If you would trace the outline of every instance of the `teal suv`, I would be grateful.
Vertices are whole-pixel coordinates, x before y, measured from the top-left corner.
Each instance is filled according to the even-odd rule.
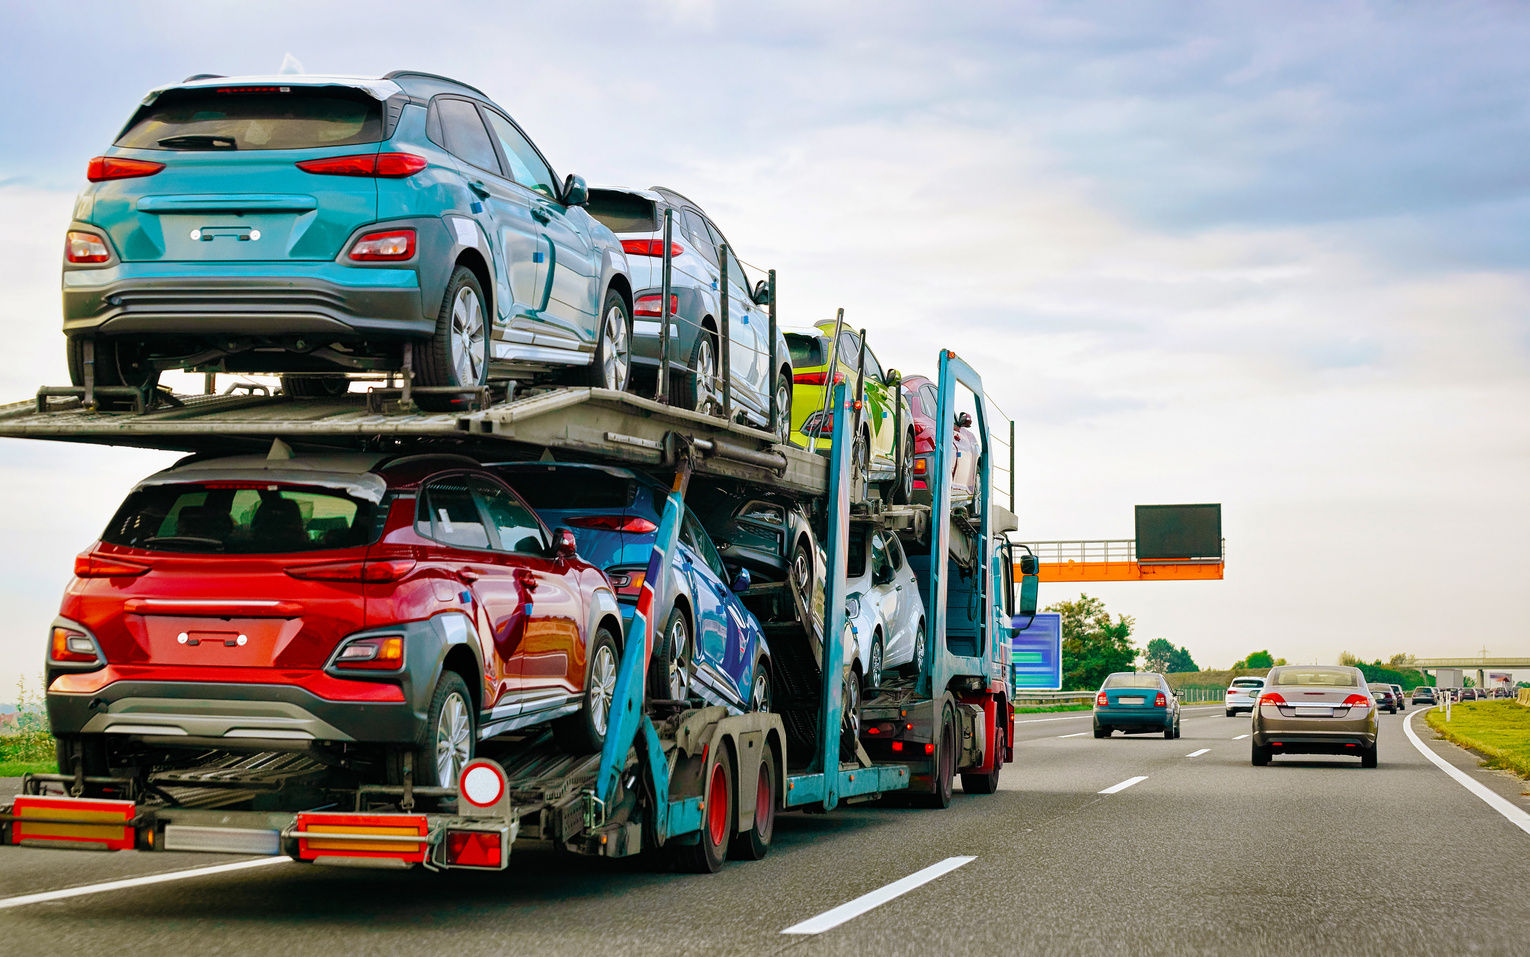
[[[72,378],[82,385],[87,357],[93,357],[95,383],[152,389],[162,370],[281,373],[288,394],[335,394],[348,390],[347,373],[397,372],[408,364],[420,386],[479,386],[494,378],[558,378],[618,390],[626,388],[631,368],[632,289],[624,251],[612,232],[588,214],[585,182],[574,174],[562,179],[507,113],[472,86],[428,74],[397,71],[379,79],[316,76],[198,77],[150,92],[105,154],[92,160],[68,230],[63,269],[64,329]],[[449,409],[466,400],[462,394],[440,393],[421,399]]]
[[[1156,673],[1122,672],[1109,675],[1097,693],[1093,713],[1093,731],[1096,738],[1108,737],[1117,730],[1127,733],[1162,733],[1167,740],[1180,737],[1181,711],[1178,693],[1172,690],[1163,675]]]

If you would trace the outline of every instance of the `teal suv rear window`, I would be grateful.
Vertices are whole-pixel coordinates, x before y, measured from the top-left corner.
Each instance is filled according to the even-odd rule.
[[[333,87],[234,87],[227,92],[211,89],[169,90],[139,110],[116,141],[117,147],[158,150],[277,150],[308,149],[380,142],[383,136],[382,104],[362,91]]]

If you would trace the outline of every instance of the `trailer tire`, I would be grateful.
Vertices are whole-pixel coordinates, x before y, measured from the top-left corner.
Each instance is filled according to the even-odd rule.
[[[742,860],[759,860],[767,855],[772,838],[776,805],[779,800],[779,785],[777,781],[774,746],[767,744],[761,757],[755,799],[754,826],[750,831],[737,834],[730,845],[730,857]]]
[[[1003,764],[1003,757],[1005,749],[1005,731],[1002,725],[996,722],[992,738],[994,759],[992,769],[985,773],[963,773],[961,777],[963,792],[970,794],[994,794],[998,789],[999,779]]]
[[[953,786],[955,753],[957,746],[954,715],[946,708],[942,718],[942,730],[937,751],[931,792],[921,796],[919,803],[926,808],[943,809],[949,807],[953,797]]]
[[[667,844],[677,870],[688,873],[706,874],[715,873],[722,867],[736,826],[735,801],[735,779],[730,751],[725,747],[719,747],[716,760],[707,775],[702,826],[695,842],[684,844]]]
[[[574,754],[594,754],[602,749],[613,711],[615,685],[620,659],[615,640],[608,627],[601,624],[587,655],[585,685],[579,709],[573,714],[557,719],[552,725],[554,740],[563,749]]]

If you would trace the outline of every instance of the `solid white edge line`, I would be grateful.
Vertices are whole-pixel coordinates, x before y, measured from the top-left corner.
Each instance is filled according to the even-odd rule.
[[[1105,789],[1098,792],[1100,794],[1115,794],[1147,779],[1146,775],[1134,777]]]
[[[1413,718],[1420,714],[1428,713],[1424,711],[1415,711],[1404,722],[1404,728],[1407,736],[1416,749],[1442,770],[1520,829],[1530,835],[1530,813],[1503,798],[1436,754],[1417,736],[1412,727]]]
[[[285,856],[278,856],[132,878],[15,897],[0,899],[0,910],[25,905],[174,881],[235,871],[272,864],[286,862],[290,863],[291,859]]]
[[[810,935],[823,933],[964,865],[976,859],[973,855],[948,858],[940,862],[785,929],[781,934]]]
[[[1061,735],[1057,738],[1068,738],[1086,735],[1092,733],[1087,731],[1085,732],[1080,732],[1069,734]]]
[[[1203,748],[1186,755],[1187,758],[1192,758],[1209,752],[1210,748]]]

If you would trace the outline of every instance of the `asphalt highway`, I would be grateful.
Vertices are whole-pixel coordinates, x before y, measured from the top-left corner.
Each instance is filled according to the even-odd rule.
[[[11,954],[473,955],[958,954],[1301,955],[1530,954],[1530,834],[1423,756],[1403,732],[1407,715],[1383,716],[1379,768],[1368,771],[1346,758],[1277,758],[1268,769],[1250,766],[1247,717],[1226,718],[1220,709],[1186,709],[1182,736],[1091,737],[1088,715],[1021,715],[1015,756],[994,796],[958,796],[949,811],[854,807],[819,816],[791,814],[778,818],[776,845],[763,862],[729,864],[715,877],[682,875],[517,847],[508,871],[497,874],[358,871],[282,861],[29,903],[17,897],[247,860],[206,855],[74,852],[0,847],[0,952]],[[1425,747],[1518,808],[1530,808],[1530,784],[1479,768],[1474,756],[1434,737],[1418,717],[1412,726]]]

